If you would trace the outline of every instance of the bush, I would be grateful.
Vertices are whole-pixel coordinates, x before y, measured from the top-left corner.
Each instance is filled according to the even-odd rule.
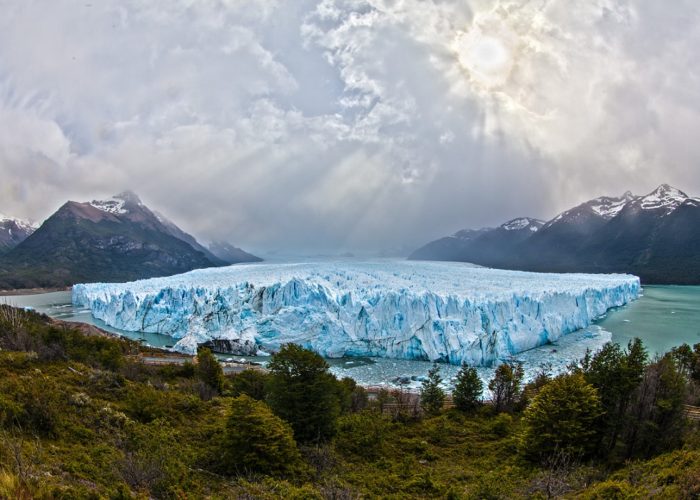
[[[220,467],[223,473],[231,475],[247,474],[252,472],[273,475],[287,475],[300,469],[301,457],[293,437],[293,432],[290,426],[272,413],[266,404],[255,400],[246,395],[241,395],[233,400],[221,445],[221,454]]]
[[[375,459],[379,457],[384,447],[384,442],[388,432],[390,424],[383,415],[372,412],[362,412],[343,416],[338,421],[338,430],[334,442],[337,450],[344,454],[348,454],[367,459]]]
[[[544,386],[524,413],[524,433],[522,439],[522,452],[529,458],[542,461],[559,452],[576,458],[589,456],[596,448],[597,422],[602,412],[596,389],[585,381],[581,374],[560,376]]]

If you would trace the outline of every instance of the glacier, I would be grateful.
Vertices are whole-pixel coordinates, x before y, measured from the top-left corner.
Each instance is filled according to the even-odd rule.
[[[94,317],[120,330],[166,334],[178,340],[173,349],[193,353],[203,343],[222,351],[245,355],[274,352],[284,343],[297,343],[327,357],[366,356],[490,366],[494,362],[554,341],[567,334],[586,327],[611,308],[621,306],[637,298],[641,291],[639,278],[629,275],[575,274],[545,274],[491,269],[460,263],[383,260],[249,264],[198,270],[179,275],[124,283],[74,284],[71,297],[75,305],[88,308]]]

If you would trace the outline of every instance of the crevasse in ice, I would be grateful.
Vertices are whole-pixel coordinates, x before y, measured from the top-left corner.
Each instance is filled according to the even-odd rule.
[[[377,260],[243,265],[194,271],[170,277],[115,284],[80,284],[73,287],[73,303],[90,308],[93,316],[118,329],[162,333],[178,339],[174,349],[192,353],[200,343],[211,341],[235,354],[252,354],[259,350],[273,352],[286,342],[298,343],[328,357],[369,356],[489,365],[497,360],[556,340],[561,336],[587,326],[611,308],[621,306],[637,298],[641,290],[639,279],[631,275],[543,274],[489,269],[458,263]]]

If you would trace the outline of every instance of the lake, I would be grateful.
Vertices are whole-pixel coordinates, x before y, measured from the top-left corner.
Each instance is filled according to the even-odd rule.
[[[693,344],[700,343],[700,286],[645,286],[642,297],[626,306],[609,311],[607,315],[588,328],[563,337],[557,343],[540,347],[520,354],[514,358],[524,364],[528,379],[545,364],[554,372],[564,370],[567,364],[583,356],[587,348],[596,349],[609,340],[625,345],[634,337],[641,338],[651,354],[662,353],[683,343]],[[349,376],[366,385],[396,383],[416,388],[432,364],[428,362],[371,358],[342,358],[328,360],[333,372],[340,376]],[[157,334],[119,331],[93,318],[88,310],[72,306],[70,292],[53,292],[43,294],[0,297],[0,302],[20,307],[30,307],[57,319],[90,323],[109,331],[159,347],[166,347],[175,343],[171,337]],[[443,365],[441,370],[447,387],[460,367]],[[479,368],[481,378],[487,380],[493,375],[493,368]],[[252,358],[247,358],[264,363],[267,358]]]

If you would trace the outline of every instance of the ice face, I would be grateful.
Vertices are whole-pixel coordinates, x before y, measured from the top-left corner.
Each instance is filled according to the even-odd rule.
[[[281,264],[257,264],[198,270],[175,276],[118,284],[85,284],[73,286],[73,303],[90,308],[93,316],[118,329],[166,334],[178,339],[175,349],[193,353],[198,344],[213,340],[234,353],[251,355],[251,349],[273,352],[285,343],[297,343],[328,357],[369,356],[484,365],[559,339],[563,335],[586,327],[612,307],[622,306],[640,295],[640,279],[627,275],[542,274],[489,269],[458,263],[377,260]]]

